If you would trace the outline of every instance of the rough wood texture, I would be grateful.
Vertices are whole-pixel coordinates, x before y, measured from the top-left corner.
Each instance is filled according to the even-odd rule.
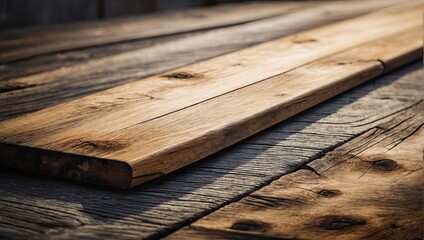
[[[58,239],[84,237],[89,239],[104,238],[125,238],[134,239],[162,236],[216,209],[257,189],[282,175],[299,169],[305,164],[360,133],[387,121],[395,114],[401,112],[422,101],[422,63],[417,63],[359,87],[260,133],[202,161],[129,191],[115,191],[67,182],[53,181],[49,178],[1,170],[0,175],[0,236],[16,239],[43,238]]]
[[[289,239],[420,239],[424,233],[423,191],[424,127],[424,102],[400,113],[392,120],[376,127],[329,153],[321,159],[312,162],[295,172],[284,176],[265,187],[197,221],[185,228],[171,235],[167,239],[205,238],[210,239],[232,239],[236,237]]]
[[[0,158],[2,165],[72,179],[103,184],[121,188],[128,188],[168,173],[209,155],[341,92],[383,73],[384,66],[391,68],[391,62],[401,65],[421,57],[422,42],[420,38],[421,22],[413,20],[422,11],[403,9],[375,14],[306,32],[296,36],[277,40],[187,67],[188,69],[133,83],[50,109],[1,123],[0,137],[2,142],[1,148],[4,153]],[[348,52],[301,67],[270,79],[267,78],[303,64],[363,43],[367,43]],[[345,40],[352,31],[356,32],[355,41]],[[371,22],[365,31],[359,31],[364,22]],[[382,24],[391,26],[380,30]],[[281,55],[290,57],[290,62]],[[115,174],[113,169],[120,164]],[[377,37],[376,41],[366,42]],[[188,97],[187,92],[194,93]]]
[[[253,4],[241,4],[230,6],[218,6],[207,8],[191,9],[183,11],[176,11],[140,17],[135,17],[122,20],[112,20],[101,22],[83,23],[61,26],[56,26],[48,28],[38,28],[26,30],[14,30],[1,33],[0,44],[1,55],[0,56],[0,63],[4,63],[27,58],[42,54],[84,47],[143,38],[149,38],[203,29],[234,25],[274,16],[286,12],[291,9],[301,6],[303,4],[277,3],[255,3]]]
[[[27,74],[64,65],[75,65],[26,77],[0,82],[0,120],[14,117],[86,95],[94,92],[182,66],[259,43],[282,36],[321,25],[333,21],[350,17],[392,4],[399,3],[399,0],[392,1],[354,1],[320,5],[286,15],[222,29],[218,29],[192,36],[177,39],[171,38],[159,42],[155,41],[141,42],[137,44],[127,44],[105,48],[98,48],[87,51],[79,51],[39,58],[37,63],[29,61],[22,64],[3,65],[0,70],[6,78],[22,74]],[[143,48],[138,50],[99,59],[96,58],[103,56],[135,48]]]

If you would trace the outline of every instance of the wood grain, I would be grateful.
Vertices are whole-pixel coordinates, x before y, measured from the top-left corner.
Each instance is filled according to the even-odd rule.
[[[28,74],[48,69],[61,67],[59,69],[21,78],[13,79],[0,83],[0,120],[15,117],[33,111],[41,109],[131,81],[197,62],[204,59],[227,53],[282,36],[319,26],[326,23],[354,16],[392,4],[399,3],[399,0],[392,0],[388,1],[345,1],[329,4],[320,4],[316,6],[281,16],[236,26],[213,30],[204,33],[187,36],[176,37],[168,37],[163,40],[153,40],[109,46],[82,51],[72,51],[67,53],[41,57],[37,59],[0,66],[1,77],[9,78],[23,74]],[[121,54],[113,55],[121,52],[126,52]],[[139,49],[135,51],[125,51]],[[73,65],[67,67],[63,65]]]
[[[42,122],[41,118],[48,119],[49,114],[57,118],[61,113],[68,118],[74,115],[72,109],[82,110],[83,105],[73,102],[20,118],[2,123],[3,129],[1,133],[5,155],[2,159],[6,165],[44,173],[46,167],[48,174],[63,176],[69,178],[106,184],[112,180],[101,174],[96,174],[94,178],[92,172],[101,171],[101,167],[107,167],[107,159],[121,161],[128,177],[120,177],[121,182],[114,182],[113,186],[130,187],[167,173],[215,152],[341,92],[382,73],[382,61],[389,67],[391,60],[406,62],[416,59],[421,56],[422,41],[418,37],[421,29],[414,28],[417,24],[409,18],[415,17],[413,13],[420,11],[403,9],[384,13],[371,15],[377,24],[387,23],[387,18],[401,22],[403,27],[414,27],[410,29],[394,27],[393,33],[386,28],[384,34],[378,31],[374,32],[369,29],[363,36],[368,39],[370,34],[380,36],[380,39],[342,54],[335,58],[331,58],[299,68],[294,71],[211,99],[211,100],[176,111],[164,112],[165,116],[139,119],[147,114],[136,112],[137,122],[131,122],[131,117],[123,121],[122,116],[129,116],[131,112],[119,112],[124,108],[124,104],[102,110],[120,114],[120,120],[114,122],[105,116],[92,126],[83,124],[80,128],[73,122],[67,122],[74,126],[68,130],[63,123]],[[265,59],[246,58],[253,52],[270,57],[268,48],[275,48],[280,40],[284,42],[286,38],[265,44],[201,63],[208,69],[214,65],[214,61],[233,63],[234,58],[248,59],[248,64],[253,61],[252,67]],[[304,33],[288,40],[296,43],[313,32],[317,43],[322,41],[318,33],[332,35],[334,31],[339,31],[339,37],[343,39],[340,28],[354,26],[369,18],[369,16]],[[66,163],[71,154],[93,157],[97,159],[94,163],[88,159],[80,160],[70,165],[60,164],[62,157]],[[164,96],[178,98],[179,88],[174,88],[155,97],[148,95],[153,104]],[[203,94],[206,86],[209,94],[211,89],[205,80],[195,85],[191,90]],[[306,49],[292,47],[302,55],[298,61],[304,61],[305,50],[313,56],[314,47],[307,47],[311,41],[307,41]],[[129,100],[129,92],[121,89],[138,89],[129,85],[114,89],[117,93],[122,92],[123,102]],[[25,149],[18,151],[9,144],[38,148],[34,153]],[[87,103],[88,108],[99,99],[98,95],[78,102]],[[319,68],[324,70],[321,74],[325,79],[313,81]],[[250,105],[248,109],[228,116],[231,109],[240,109]],[[168,109],[165,101],[160,102],[155,109]],[[252,104],[251,95],[257,92],[259,100]],[[230,83],[218,90],[232,91]],[[356,44],[365,42],[359,32]],[[236,73],[225,81],[241,78]],[[214,120],[205,122],[203,117],[199,117],[199,112],[203,112],[205,118]],[[196,93],[192,99],[184,99],[196,104]],[[267,64],[282,60],[277,57],[273,60],[268,60]],[[289,92],[274,92],[273,89],[285,89]],[[341,69],[341,75],[334,75],[337,68]],[[296,59],[297,54],[290,54],[291,48],[287,54]],[[206,80],[218,79],[211,74]],[[396,16],[409,16],[405,19],[396,19]],[[282,67],[278,64],[268,69],[272,73],[274,67]],[[166,80],[177,77],[167,74]],[[11,159],[18,159],[14,163],[6,162]],[[142,106],[137,98],[137,109]],[[170,101],[170,106],[175,107],[175,101]],[[81,118],[78,123],[88,121]],[[390,44],[383,44],[390,39]],[[119,122],[126,122],[119,127]],[[108,101],[112,94],[108,93]],[[322,48],[316,54],[321,54]],[[196,69],[196,64],[190,69]],[[159,87],[152,82],[153,87]],[[59,128],[49,128],[55,125]],[[383,20],[379,23],[379,16]],[[249,80],[243,75],[244,80]],[[98,113],[94,117],[100,117]]]
[[[209,215],[168,237],[168,239],[183,239],[187,237],[196,238],[232,239],[236,236],[254,238],[335,239],[420,239],[424,234],[422,224],[424,220],[423,209],[423,168],[422,164],[424,147],[424,103],[420,104],[400,114],[394,119],[368,131],[320,159],[312,162],[295,172],[284,176],[252,194]]]
[[[286,12],[299,6],[301,4],[257,3],[252,4],[236,4],[228,6],[218,6],[207,8],[190,9],[183,11],[172,11],[165,13],[139,17],[135,17],[119,20],[112,20],[101,22],[83,23],[47,28],[36,28],[33,30],[16,30],[1,33],[0,44],[1,55],[0,56],[0,63],[4,63],[27,58],[42,54],[84,47],[143,38],[149,38],[172,34],[233,25],[270,17]]]
[[[113,191],[109,188],[93,187],[89,185],[18,172],[0,168],[0,237],[15,239],[41,238],[60,239],[84,238],[88,239],[109,238],[124,238],[133,239],[161,237],[228,203],[238,199],[278,178],[282,175],[292,172],[362,132],[386,122],[398,113],[402,114],[423,99],[422,62],[401,69],[355,88],[283,122],[202,161],[195,163],[180,170],[127,191]]]

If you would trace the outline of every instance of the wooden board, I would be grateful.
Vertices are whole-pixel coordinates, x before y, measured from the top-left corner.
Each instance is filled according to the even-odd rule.
[[[254,3],[252,4],[238,4],[226,6],[218,6],[207,8],[190,9],[183,11],[175,11],[147,16],[116,20],[112,20],[101,22],[83,23],[52,27],[48,28],[36,28],[25,30],[17,30],[7,31],[0,33],[0,63],[4,63],[36,56],[37,55],[90,46],[106,44],[143,38],[149,38],[179,33],[233,25],[270,17],[286,12],[291,9],[294,9],[305,4]]]
[[[360,133],[387,121],[398,113],[402,114],[423,99],[422,66],[420,62],[401,69],[355,88],[302,113],[212,156],[182,169],[125,192],[67,181],[0,168],[0,207],[2,215],[0,219],[0,236],[15,239],[41,238],[60,239],[84,238],[88,239],[109,238],[124,238],[133,239],[162,237],[175,230],[231,202],[239,199],[282,175],[292,172],[341,144],[350,140]]]
[[[361,82],[382,73],[383,61],[389,70],[393,61],[397,64],[410,61],[421,56],[422,41],[413,34],[420,33],[421,20],[417,18],[421,13],[421,9],[400,8],[378,13],[300,34],[294,37],[281,39],[191,66],[196,74],[190,73],[195,77],[186,77],[186,71],[180,71],[185,79],[196,80],[197,75],[214,67],[224,68],[226,63],[228,71],[207,75],[206,81],[192,85],[191,81],[181,80],[171,89],[162,87],[165,91],[155,97],[148,95],[146,105],[140,105],[140,92],[134,91],[139,96],[132,99],[130,89],[137,89],[137,83],[147,89],[146,80],[123,86],[106,92],[7,122],[2,123],[4,129],[1,133],[5,152],[4,162],[16,158],[15,167],[58,175],[85,181],[91,181],[123,188],[133,186],[176,169],[210,154],[340,92]],[[246,98],[246,93],[255,92],[269,85],[266,81],[238,90],[242,85],[227,84],[220,89],[212,79],[225,80],[232,84],[232,79],[244,78],[243,86],[260,81],[281,71],[288,67],[296,68],[296,60],[300,65],[305,62],[312,61],[364,43],[373,42],[342,54],[335,59],[331,58],[318,62],[319,68],[328,67],[328,77],[335,70],[330,67],[334,65],[342,69],[352,69],[351,73],[327,82],[323,80],[320,87],[292,80],[282,87],[295,90],[293,96],[287,93],[280,94],[272,92],[271,98],[266,98],[250,111],[240,112],[240,116],[220,118],[227,111],[226,107],[237,109],[249,102],[242,101],[223,107],[219,107],[227,97],[229,100]],[[76,106],[79,112],[85,107],[103,119],[100,123],[84,125],[79,132],[76,122],[87,121],[83,118],[67,122],[72,128],[68,131],[64,122],[42,123],[40,117],[49,119],[49,113],[56,118],[61,114],[68,120]],[[356,41],[349,44],[345,38],[343,46],[336,46],[344,37],[342,29],[346,28],[352,30],[371,20],[368,31],[358,31]],[[267,75],[260,75],[258,80],[230,72],[237,71],[241,60],[241,64],[252,70],[259,66]],[[270,55],[280,42],[295,45],[287,49],[283,43],[283,55],[288,54],[295,60],[288,65],[279,65],[282,58]],[[160,118],[140,112],[130,117],[131,111],[125,113],[125,105],[146,109],[152,106],[151,112],[165,109],[164,116]],[[168,79],[182,77],[171,73],[154,78],[156,82],[150,81],[152,89],[158,89],[162,81],[166,85],[176,83]],[[191,90],[203,94],[200,99],[196,94],[179,102],[165,97],[170,95],[174,99],[186,89],[187,82],[192,86]],[[129,117],[124,121],[120,120],[115,122],[106,115],[101,116],[99,110]],[[198,112],[206,110],[215,123],[199,122]],[[101,95],[109,97],[115,95],[117,100],[123,97],[122,105],[119,101],[105,106],[96,106],[97,102],[104,104],[106,99]],[[293,75],[299,70],[304,74],[317,68],[312,63],[296,70]],[[158,137],[149,134],[149,129],[155,129],[163,133]],[[291,72],[272,79],[290,79]],[[212,99],[204,103],[205,88]],[[333,36],[336,31],[338,37],[333,37],[329,45],[325,36]],[[323,48],[322,43],[332,46],[331,50]],[[381,24],[392,26],[382,31]],[[185,131],[185,124],[189,124],[191,131]],[[35,147],[39,150],[31,150],[23,146]],[[316,93],[328,93],[319,98]],[[385,45],[387,38],[391,38],[390,44]],[[219,91],[210,91],[211,87],[216,87]],[[218,97],[214,97],[233,90],[237,90]],[[232,138],[221,138],[231,134]],[[314,41],[307,35],[314,35]],[[324,91],[333,88],[334,92]],[[86,119],[93,118],[88,114]],[[61,159],[62,163],[58,163],[57,159]],[[255,58],[250,57],[255,52]],[[304,81],[310,81],[306,76]],[[183,104],[197,104],[192,106]]]
[[[338,20],[347,18],[403,1],[396,0],[384,1],[360,1],[344,1],[328,4],[318,4],[311,8],[302,9],[293,13],[250,23],[219,29],[212,30],[204,33],[169,37],[158,40],[147,40],[86,50],[74,51],[61,54],[50,55],[11,64],[3,65],[0,69],[0,75],[9,80],[0,83],[0,120],[15,117],[33,111],[41,109],[128,82],[200,61],[208,58],[238,50],[256,44],[279,37],[315,27]],[[21,78],[9,79],[19,76],[55,68],[59,69]]]
[[[269,185],[201,219],[169,236],[168,239],[185,239],[189,237],[199,239],[243,239],[247,238],[260,239],[378,239],[419,239],[424,235],[422,224],[424,220],[423,209],[423,168],[422,164],[424,147],[424,104],[422,103],[400,114],[394,119],[368,131],[320,159],[312,162],[295,172],[282,177]]]

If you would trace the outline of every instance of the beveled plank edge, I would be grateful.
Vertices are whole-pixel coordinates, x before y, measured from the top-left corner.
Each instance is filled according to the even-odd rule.
[[[71,180],[109,186],[115,188],[126,189],[130,187],[132,176],[132,172],[131,168],[127,163],[120,161],[85,156],[42,149],[36,149],[28,147],[8,144],[4,143],[0,143],[0,150],[1,154],[0,161],[0,166],[3,167],[17,169],[29,172],[39,173]]]

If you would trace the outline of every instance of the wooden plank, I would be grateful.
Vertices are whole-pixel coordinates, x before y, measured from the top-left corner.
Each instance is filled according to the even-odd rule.
[[[253,238],[334,239],[420,239],[424,234],[422,224],[424,220],[423,209],[423,175],[422,156],[424,149],[424,104],[422,103],[404,112],[391,121],[368,131],[320,159],[308,164],[302,169],[284,176],[265,187],[236,202],[229,205],[201,219],[169,236],[168,239],[204,238],[231,239],[239,234],[245,237]]]
[[[404,10],[400,16],[409,16],[403,21],[395,18],[398,11],[384,12],[395,22],[400,20],[403,27],[412,26],[412,29],[395,28],[394,35],[383,34],[378,31],[374,32],[369,28],[365,36],[382,34],[382,38],[336,57],[322,60],[270,79],[223,95],[190,107],[183,106],[174,110],[168,107],[179,107],[174,99],[167,107],[166,95],[176,99],[181,91],[176,87],[162,92],[162,95],[148,93],[150,100],[166,99],[158,105],[153,101],[151,112],[161,108],[171,111],[160,117],[149,115],[145,112],[121,111],[126,105],[113,102],[112,107],[100,108],[118,115],[119,121],[111,119],[108,115],[101,115],[98,110],[95,115],[69,122],[70,129],[62,122],[52,122],[50,116],[57,118],[63,113],[67,120],[73,116],[72,109],[84,112],[84,103],[89,110],[100,99],[99,95],[54,108],[2,123],[1,135],[5,154],[2,160],[5,165],[32,170],[32,166],[24,166],[29,159],[36,166],[41,159],[49,159],[56,163],[52,165],[44,163],[43,169],[36,167],[37,171],[85,181],[91,181],[108,184],[117,187],[131,187],[174,170],[215,152],[339,93],[382,73],[382,62],[389,66],[392,59],[402,62],[407,62],[421,57],[422,42],[419,38],[421,27],[409,18],[415,10]],[[286,38],[201,63],[209,70],[216,60],[234,66],[234,60],[245,59],[251,52],[270,57],[268,49],[273,49]],[[314,32],[319,43],[327,34],[334,35],[332,31],[339,31],[339,36],[343,38],[340,28],[349,27],[370,17],[362,18],[304,33],[295,37],[296,41]],[[117,88],[118,98],[122,98],[130,104],[135,103],[127,89],[141,89],[141,87],[123,86],[124,92]],[[206,81],[191,88],[191,92],[205,93],[204,82],[208,93],[213,92]],[[253,66],[263,61],[267,64],[283,60],[277,56],[275,60],[251,59],[241,64],[249,66],[250,60],[254,62]],[[299,60],[304,61],[305,50],[312,54],[314,49],[306,44],[306,48],[301,47]],[[248,84],[246,76],[234,74],[226,82],[243,78]],[[149,110],[149,103],[143,106],[137,97],[137,109]],[[252,103],[251,95],[256,92],[261,100]],[[246,106],[252,106],[244,110],[237,110],[236,114],[229,116],[225,114]],[[205,122],[203,118],[199,118],[198,112],[203,112],[205,118],[214,120]],[[276,70],[262,66],[262,70],[268,73]],[[190,100],[193,105],[198,100],[195,93]],[[101,122],[89,122],[92,117],[101,118]],[[325,78],[315,80],[317,71]],[[107,93],[107,99],[114,99],[113,94]],[[206,79],[213,80],[213,74],[208,74]],[[228,84],[218,90],[232,91],[225,88]],[[297,54],[286,54],[295,59]],[[340,69],[340,75],[335,75],[336,69]],[[279,89],[285,89],[289,92],[281,93]],[[386,21],[378,23],[378,18],[373,18],[378,25]],[[158,85],[154,83],[151,87],[158,89]],[[223,57],[233,61],[222,61]],[[17,159],[12,164],[9,159]],[[319,52],[323,49],[317,44]],[[105,160],[111,161],[110,167]],[[324,56],[335,52],[326,52]],[[277,64],[273,67],[285,67]],[[43,123],[41,119],[50,119]],[[384,43],[391,39],[389,45]],[[324,69],[321,73],[316,69]],[[38,148],[32,151],[28,148]],[[322,30],[325,34],[319,35]],[[224,72],[224,76],[230,72]]]
[[[2,214],[0,221],[0,236],[7,238],[74,238],[83,237],[87,239],[110,238],[123,238],[134,239],[160,237],[230,202],[238,199],[284,174],[292,172],[360,133],[387,121],[397,113],[402,113],[422,99],[422,63],[420,62],[360,86],[264,131],[213,156],[204,161],[200,161],[181,170],[125,192],[95,187],[28,174],[0,168],[0,207]]]
[[[241,4],[230,6],[220,6],[187,10],[183,12],[179,11],[175,11],[147,16],[129,18],[122,20],[115,20],[93,23],[81,23],[76,25],[64,26],[59,26],[37,30],[28,30],[21,33],[15,30],[14,31],[1,33],[0,48],[1,52],[0,59],[0,63],[4,63],[27,58],[42,54],[84,47],[143,38],[149,38],[179,33],[220,27],[234,25],[278,15],[285,12],[289,9],[294,9],[300,5],[296,4],[285,3],[281,4],[275,3],[258,3],[256,4]]]
[[[233,51],[264,41],[321,25],[325,23],[353,16],[390,4],[394,4],[397,0],[393,1],[364,1],[341,2],[337,4],[321,5],[291,14],[242,25],[215,30],[202,34],[180,39],[176,41],[171,40],[164,43],[142,43],[136,46],[132,44],[121,46],[124,50],[129,47],[146,47],[139,50],[104,58],[87,61],[83,61],[84,58],[90,59],[91,54],[95,57],[102,57],[105,50],[112,53],[119,51],[118,47],[102,48],[87,52],[83,51],[71,53],[65,56],[59,55],[52,58],[42,58],[40,65],[48,61],[48,66],[54,67],[61,66],[61,58],[70,63],[77,61],[82,63],[73,66],[61,68],[57,70],[22,78],[14,79],[0,83],[0,114],[0,121],[80,97],[91,93],[148,76],[179,67],[215,56]],[[6,64],[3,69],[7,72],[19,73],[29,65],[33,67],[33,62],[29,62],[18,68],[14,68]],[[38,71],[36,67],[31,71]]]

